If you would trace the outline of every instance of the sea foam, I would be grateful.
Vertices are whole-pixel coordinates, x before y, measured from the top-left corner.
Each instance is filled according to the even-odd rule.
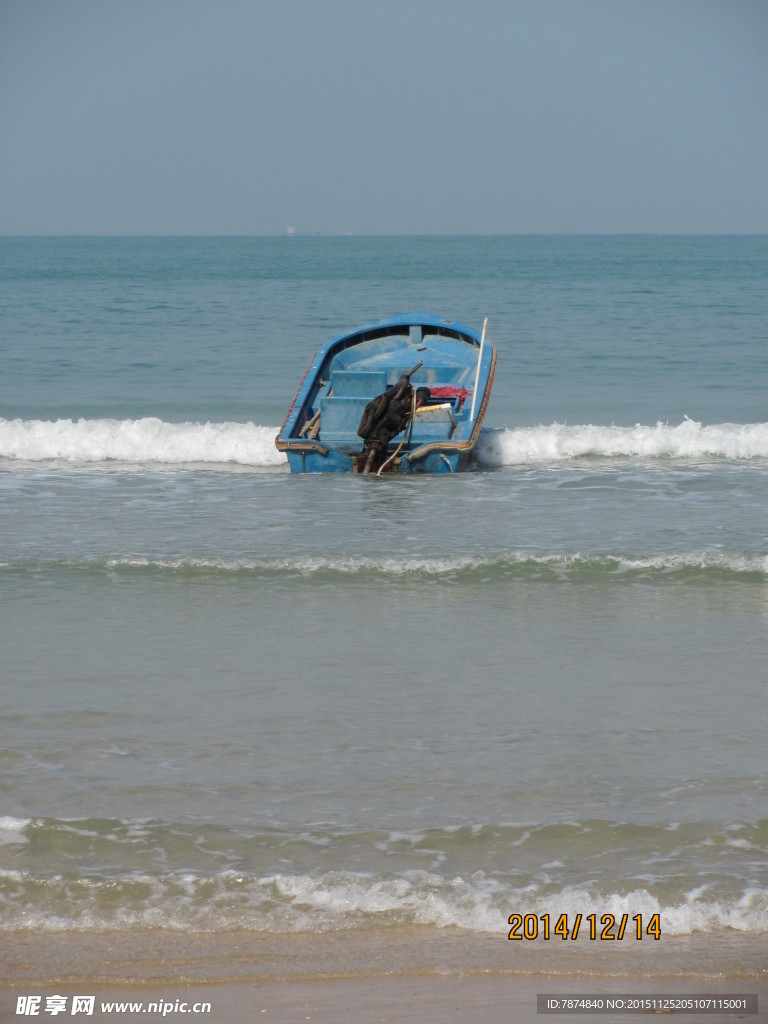
[[[507,466],[547,463],[586,457],[625,457],[647,459],[696,459],[717,457],[736,460],[768,457],[768,423],[704,425],[686,418],[681,424],[674,426],[658,422],[654,427],[638,424],[633,427],[559,424],[511,429],[487,429],[482,432],[477,451],[478,462],[486,466]]]
[[[31,819],[22,819],[9,816],[0,816],[0,845],[27,844],[29,841],[25,834],[25,830],[31,822]]]
[[[24,461],[54,461],[70,463],[123,463],[143,465],[226,464],[253,467],[283,467],[287,458],[275,449],[274,440],[279,428],[245,423],[170,423],[157,418],[135,419],[61,419],[56,421],[0,419],[0,458]],[[515,428],[484,428],[475,453],[479,466],[490,467],[543,464],[585,457],[659,459],[688,459],[721,458],[736,460],[768,458],[768,423],[706,425],[687,419],[677,426],[659,423],[655,426],[637,425],[633,427],[555,424]]]
[[[719,932],[725,929],[756,935],[768,932],[768,891],[756,886],[745,888],[731,900],[702,900],[695,890],[676,901],[664,902],[646,889],[601,893],[591,889],[566,886],[558,891],[542,892],[537,884],[517,888],[479,871],[468,877],[443,875],[414,869],[390,876],[337,870],[318,875],[277,874],[258,877],[230,869],[205,877],[191,872],[156,875],[138,873],[123,877],[49,875],[43,878],[16,870],[0,870],[0,895],[6,905],[0,931],[34,928],[43,931],[99,931],[140,927],[213,931],[237,928],[270,933],[323,932],[361,928],[424,925],[440,928],[458,928],[468,932],[506,934],[510,906],[520,915],[550,915],[550,926],[564,914],[572,927],[580,914],[585,938],[588,934],[588,915],[612,914],[617,923],[626,915],[625,926],[632,932],[639,916],[644,929],[658,913],[661,933],[668,936]]]
[[[187,464],[191,463],[230,464],[258,467],[280,466],[286,462],[285,456],[277,451],[273,443],[278,429],[246,423],[169,423],[156,418],[135,419],[91,419],[46,421],[38,420],[0,420],[0,457],[25,461],[61,461],[71,463],[118,462],[132,464]]]
[[[349,576],[376,575],[398,578],[419,579],[470,577],[477,574],[528,575],[566,579],[582,573],[620,578],[653,577],[683,575],[733,575],[737,577],[768,574],[768,556],[705,551],[647,555],[568,553],[541,553],[512,550],[485,556],[404,557],[392,558],[356,555],[292,556],[281,558],[180,558],[154,559],[143,556],[125,556],[92,563],[80,563],[80,567],[97,570],[126,568],[159,570],[240,572],[269,575],[301,575],[306,577],[331,573]]]

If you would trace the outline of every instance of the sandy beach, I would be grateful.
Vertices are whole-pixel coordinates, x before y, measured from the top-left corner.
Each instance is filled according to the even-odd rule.
[[[96,995],[91,1020],[135,1020],[185,1016],[228,1024],[247,1024],[261,1019],[278,1024],[291,1024],[298,1021],[332,1022],[353,1021],[357,1024],[447,1021],[457,1024],[499,1024],[510,1021],[528,1024],[548,1018],[559,1020],[574,1016],[578,1019],[617,1022],[644,1016],[671,1015],[671,1011],[615,1012],[608,1009],[610,999],[628,1004],[632,997],[705,1000],[717,998],[739,1000],[757,997],[759,1012],[708,1012],[679,1014],[687,1021],[765,1021],[768,992],[766,980],[700,979],[696,982],[677,979],[646,978],[629,983],[626,979],[589,979],[537,974],[526,976],[473,975],[441,977],[392,977],[323,979],[310,981],[251,982],[199,985],[177,985],[162,989],[138,986],[88,987],[88,995]],[[566,996],[600,1001],[607,1008],[598,1013],[539,1012],[540,996],[562,999]],[[64,997],[70,1014],[74,995],[83,996],[83,985],[75,988],[70,983],[35,992],[42,997],[41,1008],[53,993]],[[0,989],[0,1006],[5,1020],[14,1018],[18,996],[28,995],[28,991]],[[152,1015],[152,1004],[159,1010]]]
[[[242,933],[183,935],[159,931],[136,934],[18,936],[6,953],[0,1005],[8,1018],[15,1015],[18,997],[38,995],[44,1008],[47,997],[58,995],[67,998],[67,1014],[72,1015],[73,996],[95,996],[93,1019],[146,1020],[150,1003],[162,1008],[155,1017],[189,1014],[225,1024],[238,1024],[262,1018],[275,1022],[314,1021],[435,1021],[470,1022],[532,1021],[561,1014],[538,1013],[538,995],[579,995],[587,999],[614,996],[758,996],[759,1013],[685,1014],[685,1020],[765,1020],[768,1007],[768,941],[736,934],[724,941],[707,938],[662,939],[659,943],[625,946],[578,942],[560,947],[542,943],[508,944],[493,936],[464,936],[454,930],[416,929],[394,936],[382,929],[356,934],[265,936]],[[579,1019],[626,1020],[628,1013],[578,1014]]]

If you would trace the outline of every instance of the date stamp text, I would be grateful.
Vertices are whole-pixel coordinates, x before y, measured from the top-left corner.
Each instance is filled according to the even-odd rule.
[[[571,915],[564,913],[558,916],[547,914],[513,914],[507,920],[511,927],[507,939],[525,941],[558,939],[565,940],[576,940],[580,935],[594,941],[620,941],[626,939],[641,940],[648,937],[658,941],[661,937],[660,915],[657,913],[645,918],[642,914],[631,915],[623,914],[618,917],[609,913],[603,915],[578,913]]]

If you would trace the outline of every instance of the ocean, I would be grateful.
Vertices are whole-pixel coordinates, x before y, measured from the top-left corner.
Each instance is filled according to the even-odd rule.
[[[307,237],[271,238],[0,238],[0,938],[17,978],[76,976],[54,958],[47,937],[64,937],[93,952],[76,975],[105,977],[103,937],[131,953],[131,978],[155,977],[159,947],[200,945],[197,980],[404,969],[526,971],[535,958],[552,969],[641,972],[652,949],[681,977],[764,969],[768,927],[768,237]],[[291,476],[273,441],[310,358],[320,342],[370,320],[415,308],[481,327],[484,317],[499,355],[495,383],[472,472],[452,477]],[[592,914],[628,924],[622,940],[574,944],[561,933]],[[517,913],[522,941],[506,938]]]

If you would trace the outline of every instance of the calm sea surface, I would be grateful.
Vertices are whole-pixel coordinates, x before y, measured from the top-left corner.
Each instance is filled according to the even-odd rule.
[[[509,914],[658,914],[665,936],[768,935],[768,237],[312,238],[0,239],[0,928],[7,934],[175,929],[207,934],[241,929],[259,936],[411,930],[416,925],[505,939]],[[369,320],[416,308],[487,328],[499,351],[496,380],[473,472],[451,478],[292,477],[272,442],[312,353],[328,337]]]

